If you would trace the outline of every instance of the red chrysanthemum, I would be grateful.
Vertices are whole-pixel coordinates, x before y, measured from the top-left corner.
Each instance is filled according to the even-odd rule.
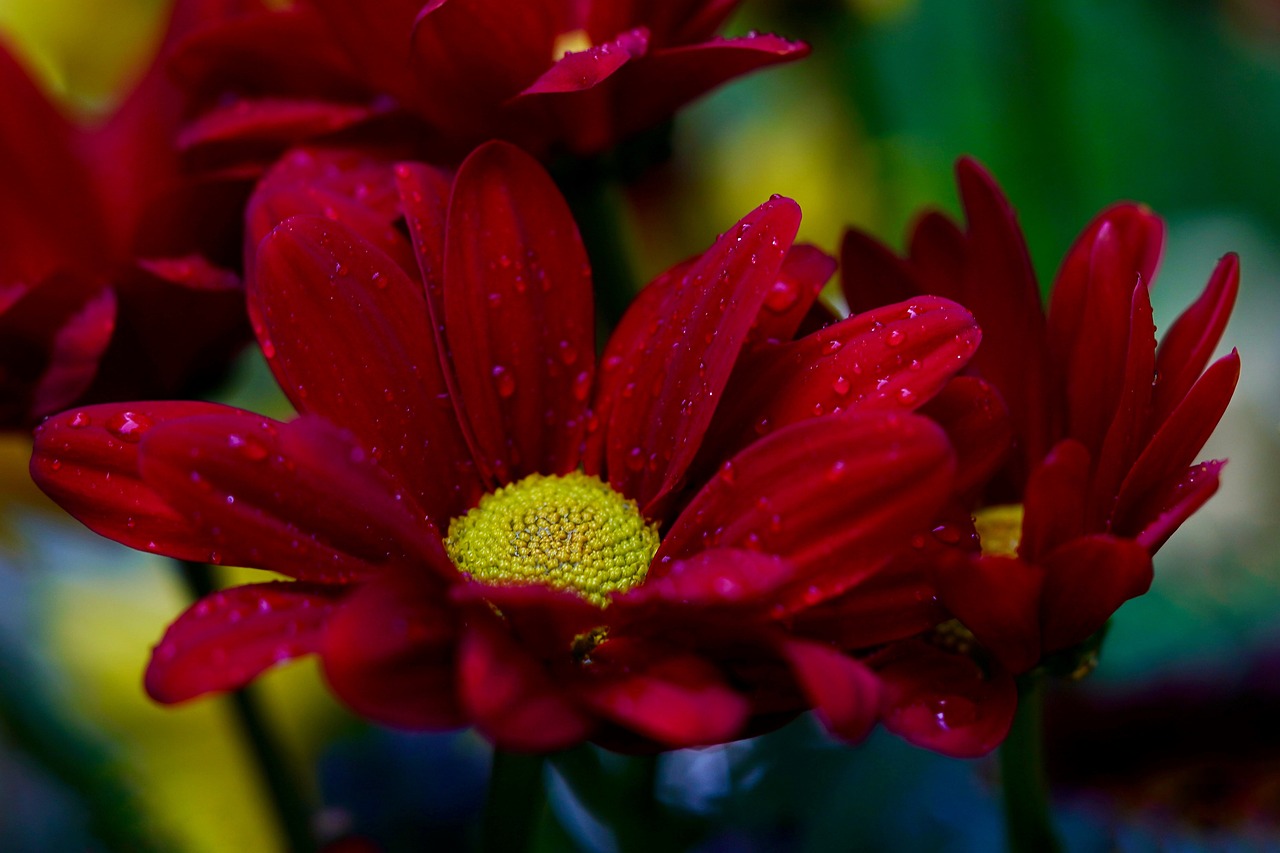
[[[119,107],[100,125],[80,126],[58,111],[8,52],[0,48],[0,233],[0,426],[24,426],[83,399],[119,399],[146,394],[175,394],[218,375],[227,358],[248,338],[239,277],[225,267],[237,266],[239,212],[249,185],[228,175],[209,175],[198,180],[184,177],[171,143],[180,121],[182,97],[157,66],[150,69]],[[162,52],[178,38],[230,12],[226,3],[192,0],[176,6]]]
[[[722,741],[769,728],[812,706],[838,735],[859,738],[884,710],[886,693],[874,671],[830,644],[801,638],[784,628],[796,615],[832,596],[865,592],[866,644],[910,636],[934,623],[882,573],[896,550],[933,518],[952,489],[953,453],[942,429],[909,409],[932,398],[967,361],[980,336],[969,312],[943,298],[921,297],[845,320],[793,341],[834,262],[813,248],[792,245],[800,214],[793,201],[777,197],[747,216],[703,253],[644,289],[596,362],[590,272],[575,225],[549,178],[529,156],[504,143],[490,143],[468,157],[455,177],[420,164],[382,165],[360,153],[304,152],[282,161],[250,206],[250,229],[275,227],[255,251],[250,306],[264,352],[301,417],[287,424],[211,404],[170,402],[93,407],[57,415],[38,431],[31,472],[43,489],[88,526],[123,543],[175,557],[261,567],[296,579],[218,591],[180,616],[155,651],[146,679],[150,693],[166,703],[241,685],[280,660],[317,652],[334,692],[359,713],[392,725],[433,728],[473,724],[502,747],[547,751],[590,738],[622,748],[665,748]]]
[[[304,0],[285,10],[253,14],[186,44],[174,68],[191,93],[197,118],[184,132],[184,144],[211,157],[241,158],[377,121],[383,140],[396,121],[412,120],[402,137],[429,146],[422,153],[450,159],[487,139],[505,138],[536,152],[596,153],[671,116],[678,108],[732,78],[807,54],[806,46],[763,34],[720,39],[714,35],[739,0],[666,0],[650,2],[544,0],[514,4],[500,0],[399,0],[379,4],[377,16],[353,0]]]
[[[984,330],[984,342],[968,370],[996,391],[1008,410],[1013,450],[1003,467],[961,494],[964,511],[976,511],[975,551],[937,559],[933,571],[942,603],[1000,663],[1016,674],[1031,669],[1047,654],[1072,648],[1098,631],[1123,602],[1146,591],[1152,579],[1151,556],[1181,524],[1216,491],[1222,461],[1192,464],[1228,404],[1239,374],[1239,359],[1235,351],[1209,365],[1238,291],[1238,263],[1233,254],[1221,259],[1203,294],[1173,325],[1157,348],[1149,292],[1162,246],[1163,223],[1138,204],[1117,204],[1102,212],[1076,241],[1057,274],[1046,316],[1023,237],[1012,210],[992,178],[972,161],[962,160],[956,169],[968,227],[962,229],[940,213],[927,214],[917,224],[904,260],[864,234],[850,231],[843,244],[844,290],[852,310],[925,292],[955,299],[971,309]],[[990,459],[993,442],[975,439],[966,445]],[[952,541],[963,545],[956,526],[947,526]]]

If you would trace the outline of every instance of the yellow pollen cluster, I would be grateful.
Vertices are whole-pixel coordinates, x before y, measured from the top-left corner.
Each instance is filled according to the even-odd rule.
[[[1024,511],[1022,504],[1014,504],[988,507],[977,512],[974,517],[974,524],[980,539],[982,554],[989,556],[1016,557],[1020,541]]]
[[[642,582],[660,541],[656,527],[647,523],[634,501],[628,500],[597,478],[577,472],[561,476],[532,475],[483,497],[475,508],[451,521],[445,543],[447,552],[459,570],[478,582],[496,585],[541,584],[574,592],[600,607],[607,605],[610,595],[630,589]]]

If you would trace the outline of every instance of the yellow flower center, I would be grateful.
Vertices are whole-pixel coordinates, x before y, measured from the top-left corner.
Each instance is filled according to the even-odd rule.
[[[660,541],[656,527],[646,522],[634,501],[626,499],[601,480],[577,471],[563,476],[532,475],[484,496],[475,508],[451,521],[445,542],[446,550],[458,569],[478,582],[496,585],[542,584],[574,592],[598,606],[605,606],[612,594],[626,591],[642,582]]]
[[[1022,504],[990,506],[979,510],[974,517],[974,524],[980,539],[982,554],[990,556],[1016,557],[1020,541],[1024,511]]]
[[[584,28],[560,33],[555,39],[552,50],[552,61],[558,61],[568,54],[581,52],[590,49],[593,45],[591,38]]]

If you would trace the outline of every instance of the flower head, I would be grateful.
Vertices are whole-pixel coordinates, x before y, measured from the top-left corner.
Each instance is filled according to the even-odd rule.
[[[21,427],[80,400],[119,399],[145,394],[175,394],[218,376],[231,355],[248,337],[237,267],[238,219],[248,184],[229,175],[185,177],[171,142],[181,117],[181,97],[157,64],[152,66],[117,109],[97,126],[72,122],[43,94],[13,57],[0,48],[0,187],[0,231],[5,239],[0,268],[0,426]],[[161,53],[167,52],[176,40],[223,15],[222,4],[203,0],[185,0],[176,6]]]
[[[385,164],[361,154],[309,151],[287,158],[267,177],[250,209],[250,227],[270,230],[253,252],[250,310],[265,355],[301,417],[286,424],[208,403],[141,403],[74,410],[49,419],[39,431],[31,472],[43,489],[89,526],[121,542],[172,556],[266,568],[296,580],[228,588],[180,615],[156,649],[146,678],[152,696],[170,702],[241,685],[280,660],[317,652],[334,691],[357,712],[392,725],[435,729],[473,723],[502,747],[547,751],[589,738],[620,748],[664,748],[724,741],[777,725],[810,706],[845,737],[861,737],[882,712],[883,689],[876,675],[856,658],[785,629],[796,614],[838,593],[893,587],[879,575],[905,540],[934,516],[952,487],[953,455],[945,433],[896,393],[907,384],[921,403],[933,397],[965,363],[980,339],[969,312],[944,299],[921,297],[794,339],[834,263],[813,248],[791,245],[800,219],[795,203],[777,196],[747,216],[705,252],[660,277],[641,294],[596,360],[589,268],[574,223],[548,176],[529,156],[502,142],[473,152],[454,176],[416,163]],[[918,632],[918,606],[885,613],[863,633],[869,643]],[[790,377],[787,385],[751,381],[761,375]]]
[[[343,0],[310,0],[287,9],[249,16],[189,43],[174,65],[198,104],[199,118],[184,132],[185,145],[225,157],[345,131],[377,121],[383,130],[411,116],[411,140],[431,139],[432,156],[454,156],[489,138],[507,138],[537,152],[596,153],[671,116],[675,110],[731,78],[806,54],[806,46],[764,34],[720,39],[714,35],[738,2],[671,0],[649,3],[542,0],[515,5],[497,0],[400,0],[380,4],[378,16],[369,15],[365,4]]]
[[[918,293],[942,294],[968,305],[982,326],[985,339],[971,366],[975,391],[985,385],[1007,409],[1013,450],[1000,465],[997,443],[976,435],[956,440],[986,461],[986,473],[957,497],[965,513],[974,512],[972,533],[957,541],[965,552],[936,560],[935,578],[943,604],[1002,665],[1018,673],[1037,665],[1045,655],[1074,647],[1099,631],[1122,602],[1146,591],[1152,579],[1151,556],[1181,524],[1216,491],[1222,462],[1193,463],[1232,395],[1240,367],[1235,351],[1209,364],[1229,316],[1238,287],[1238,263],[1233,254],[1221,259],[1201,297],[1178,318],[1157,348],[1149,293],[1162,246],[1163,224],[1149,209],[1120,203],[1100,213],[1071,248],[1056,277],[1046,315],[1014,212],[990,176],[971,160],[956,167],[968,226],[963,229],[938,212],[919,219],[904,260],[861,233],[849,232],[843,245],[844,290],[852,308]]]

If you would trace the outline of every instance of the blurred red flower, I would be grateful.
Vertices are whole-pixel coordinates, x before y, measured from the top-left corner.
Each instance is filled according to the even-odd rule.
[[[218,377],[232,353],[249,338],[238,275],[239,216],[249,185],[241,176],[213,173],[197,179],[184,176],[171,142],[181,119],[182,96],[154,63],[115,111],[99,124],[75,123],[59,111],[8,52],[0,52],[0,236],[0,425],[11,428],[29,424],[78,401],[179,394]],[[161,54],[180,38],[234,11],[234,2],[188,0],[175,6]]]
[[[283,10],[250,15],[186,42],[173,67],[192,96],[196,118],[183,134],[183,144],[207,157],[239,159],[375,122],[384,141],[396,121],[411,120],[396,137],[420,146],[422,155],[454,160],[482,141],[503,137],[537,153],[595,154],[670,117],[677,109],[728,80],[751,71],[804,56],[808,47],[770,35],[714,36],[739,0],[663,0],[659,2],[575,2],[552,0],[514,4],[500,0],[396,0],[382,3],[373,17],[365,4],[348,0],[306,0]]]
[[[1209,365],[1238,292],[1238,262],[1233,254],[1222,258],[1201,297],[1178,318],[1157,348],[1149,294],[1163,242],[1162,221],[1141,205],[1122,203],[1104,210],[1077,239],[1056,276],[1046,316],[1023,236],[1010,206],[990,175],[969,159],[956,167],[968,227],[962,228],[940,213],[928,213],[917,222],[904,260],[868,236],[851,230],[843,243],[844,291],[852,310],[925,292],[955,299],[970,308],[984,331],[984,341],[968,371],[997,391],[1008,412],[1014,448],[1003,466],[960,496],[961,516],[975,510],[976,527],[959,536],[955,524],[942,527],[957,546],[932,566],[941,602],[1003,666],[1018,674],[1037,665],[1045,655],[1077,646],[1102,628],[1121,603],[1146,591],[1152,579],[1152,553],[1217,490],[1221,461],[1192,464],[1226,408],[1238,378],[1240,360],[1234,351]],[[960,439],[957,444],[989,458],[990,442]]]
[[[38,431],[31,473],[43,489],[86,525],[124,544],[176,557],[266,568],[296,580],[229,588],[195,604],[170,627],[147,670],[148,691],[164,703],[240,686],[280,660],[317,652],[333,690],[353,709],[382,723],[426,729],[473,724],[504,749],[552,750],[589,738],[619,748],[669,748],[729,740],[776,726],[810,706],[842,737],[860,738],[886,707],[879,677],[855,656],[784,630],[795,614],[831,596],[865,590],[866,644],[914,635],[935,623],[937,608],[880,576],[896,550],[934,517],[953,484],[953,453],[942,429],[909,409],[932,398],[968,360],[980,336],[969,312],[942,298],[920,297],[845,320],[794,340],[835,263],[816,249],[792,245],[800,214],[794,202],[777,196],[744,218],[703,254],[674,268],[642,292],[596,362],[590,272],[575,224],[550,179],[532,158],[506,143],[489,143],[467,158],[455,177],[420,164],[383,165],[358,152],[298,152],[267,176],[249,208],[250,233],[270,233],[255,251],[249,301],[260,345],[301,417],[287,424],[212,404],[183,402],[137,403],[77,409],[49,419]]]

